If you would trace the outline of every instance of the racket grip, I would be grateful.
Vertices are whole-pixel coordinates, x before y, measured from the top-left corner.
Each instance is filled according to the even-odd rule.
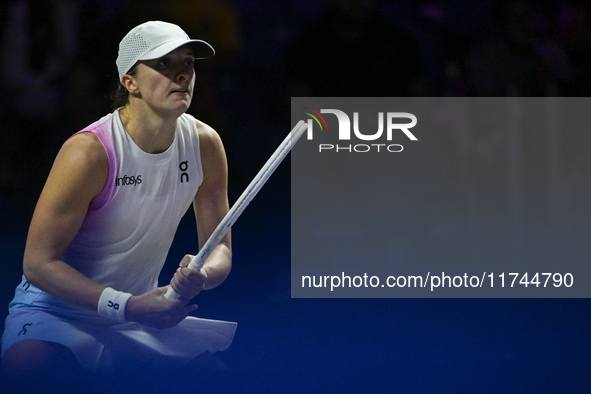
[[[169,299],[172,298],[176,299],[180,298],[180,295],[174,291],[172,287],[169,287],[169,288],[165,294],[165,298]]]
[[[211,249],[207,244],[200,253],[192,259],[188,266],[189,269],[199,270],[203,266],[205,261],[211,252]],[[170,287],[165,294],[165,298],[173,298],[177,299],[181,297],[179,294],[174,291],[172,287]]]

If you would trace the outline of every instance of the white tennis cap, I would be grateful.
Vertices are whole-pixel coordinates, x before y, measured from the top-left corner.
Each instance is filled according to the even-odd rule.
[[[123,75],[127,73],[135,64],[138,60],[146,60],[155,59],[161,57],[183,45],[190,43],[194,51],[196,60],[214,56],[215,52],[212,46],[206,42],[201,40],[193,40],[178,26],[174,24],[160,21],[150,21],[137,26],[130,31],[122,40],[119,45],[118,57],[116,61],[120,82]]]

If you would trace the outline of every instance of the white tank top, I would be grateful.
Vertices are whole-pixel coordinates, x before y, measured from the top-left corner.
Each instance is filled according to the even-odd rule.
[[[108,155],[109,169],[107,182],[101,193],[91,201],[86,217],[79,231],[65,252],[63,260],[89,278],[105,286],[138,295],[154,289],[180,221],[192,202],[203,179],[199,142],[196,119],[185,113],[177,121],[174,143],[164,153],[150,154],[141,150],[130,137],[122,125],[118,109],[78,133],[90,132],[96,135],[103,145]],[[11,306],[16,308],[28,305],[69,310],[70,312],[93,313],[66,303],[28,284],[23,275],[23,282],[19,286]]]

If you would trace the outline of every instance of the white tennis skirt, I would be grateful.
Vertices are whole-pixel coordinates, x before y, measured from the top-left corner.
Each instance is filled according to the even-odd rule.
[[[181,363],[190,361],[206,351],[212,353],[227,349],[233,341],[237,323],[188,317],[174,327],[162,330],[145,326],[134,322],[103,325],[69,319],[57,316],[42,308],[28,307],[13,310],[6,319],[4,332],[1,342],[3,356],[7,349],[19,341],[26,339],[35,339],[62,344],[71,350],[84,368],[93,372],[110,369],[134,360],[149,360],[158,359]]]

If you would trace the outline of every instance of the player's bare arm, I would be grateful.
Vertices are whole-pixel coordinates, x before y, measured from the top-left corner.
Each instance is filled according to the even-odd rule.
[[[64,301],[96,311],[99,299],[105,287],[87,277],[60,259],[62,255],[81,227],[92,199],[98,195],[104,187],[108,176],[108,158],[102,145],[96,136],[90,133],[80,133],[66,142],[58,154],[33,215],[25,249],[23,268],[25,276],[30,283],[42,290]],[[181,301],[165,299],[162,295],[165,290],[156,290],[130,298],[126,312],[126,319],[161,328],[177,325],[195,307],[186,307]]]
[[[88,278],[61,260],[62,255],[79,230],[85,218],[90,201],[101,192],[106,182],[108,173],[108,160],[105,150],[97,137],[89,133],[82,133],[73,137],[65,143],[57,156],[35,209],[29,230],[25,250],[23,264],[24,275],[30,283],[44,291],[70,303],[96,310],[97,302],[104,287]]]

